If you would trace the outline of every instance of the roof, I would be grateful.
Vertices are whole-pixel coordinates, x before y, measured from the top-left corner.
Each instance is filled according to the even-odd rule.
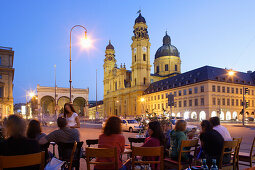
[[[135,25],[137,23],[143,22],[141,23],[146,23],[146,20],[145,19],[141,14],[140,12],[139,15],[136,19],[135,21]]]
[[[144,94],[148,94],[156,92],[183,86],[205,81],[209,80],[216,81],[231,83],[246,85],[255,86],[255,72],[249,73],[237,72],[236,71],[233,79],[227,75],[227,69],[225,69],[209,66],[205,66],[198,68],[184,73],[155,82],[151,84],[150,85],[144,92]]]

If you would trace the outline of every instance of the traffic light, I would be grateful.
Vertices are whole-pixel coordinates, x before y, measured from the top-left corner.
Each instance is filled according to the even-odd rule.
[[[250,102],[246,101],[245,106],[245,108],[248,108],[249,107],[249,103]]]
[[[244,94],[247,95],[248,93],[248,88],[244,88]]]
[[[244,110],[243,109],[240,111],[240,115],[243,115]]]

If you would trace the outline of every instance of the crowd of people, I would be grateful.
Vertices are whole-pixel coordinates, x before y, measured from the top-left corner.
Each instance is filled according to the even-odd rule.
[[[39,120],[31,120],[27,127],[25,120],[18,115],[10,115],[5,123],[6,135],[5,139],[0,142],[0,155],[21,155],[35,153],[42,151],[47,151],[47,146],[45,147],[49,142],[64,143],[70,143],[75,141],[80,142],[80,132],[76,129],[80,127],[79,118],[71,104],[67,103],[64,107],[64,114],[57,119],[57,124],[59,129],[55,130],[48,134],[43,133],[41,127]],[[228,131],[224,126],[220,125],[220,121],[218,117],[213,117],[208,120],[203,120],[201,123],[201,129],[200,134],[197,134],[196,128],[191,129],[191,131],[187,131],[187,122],[184,120],[178,120],[173,130],[169,126],[165,127],[163,132],[161,125],[158,121],[153,121],[149,122],[147,132],[147,137],[142,147],[153,147],[164,146],[165,150],[165,156],[174,160],[178,159],[180,149],[182,141],[196,138],[200,139],[201,146],[199,155],[201,159],[203,158],[207,159],[209,164],[212,159],[216,159],[218,164],[223,146],[224,141],[230,141],[232,139]],[[125,138],[122,133],[121,122],[122,122],[120,118],[116,116],[110,116],[107,120],[103,129],[102,133],[99,137],[98,148],[111,148],[116,147],[119,160],[119,169],[127,169],[122,164],[121,156],[125,149]],[[188,161],[192,157],[188,154],[182,154],[182,161]],[[103,166],[97,165],[94,169],[111,169],[111,166]],[[111,158],[97,158],[98,162],[112,161]],[[158,157],[145,157],[149,160],[156,160]],[[159,166],[155,165],[151,165],[151,169],[159,169]],[[52,156],[49,152],[45,158],[49,160]],[[224,161],[226,162],[230,161],[230,157],[224,157]]]

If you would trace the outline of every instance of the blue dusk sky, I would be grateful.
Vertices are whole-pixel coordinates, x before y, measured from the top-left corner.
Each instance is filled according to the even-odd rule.
[[[173,44],[180,52],[182,62],[181,71],[185,72],[206,65],[237,70],[245,72],[249,70],[255,71],[255,4],[254,0],[186,0],[108,0],[18,0],[1,0],[0,42],[0,46],[12,47],[15,52],[14,59],[15,74],[14,79],[14,103],[24,102],[26,90],[30,89],[35,90],[37,85],[46,86],[54,86],[54,65],[57,65],[57,86],[62,87],[69,87],[69,32],[72,26],[79,24],[87,28],[89,37],[93,40],[93,47],[88,50],[80,48],[79,43],[80,39],[84,34],[83,30],[78,28],[73,31],[72,35],[73,49],[72,47],[73,67],[73,87],[78,88],[90,88],[89,100],[95,100],[96,82],[96,68],[98,72],[98,99],[103,99],[103,64],[106,46],[110,39],[115,48],[117,64],[125,63],[130,70],[131,60],[131,40],[134,22],[138,15],[137,12],[140,8],[147,22],[151,45],[151,64],[153,64],[155,52],[162,44],[162,39],[167,29]]]

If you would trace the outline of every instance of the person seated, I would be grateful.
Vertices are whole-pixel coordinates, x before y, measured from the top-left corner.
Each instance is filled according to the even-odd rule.
[[[37,141],[29,138],[25,137],[26,123],[24,119],[21,116],[17,115],[12,115],[7,118],[6,125],[6,127],[7,139],[4,140],[0,142],[0,155],[7,156],[23,155],[36,153],[40,152],[40,147]],[[29,167],[23,167],[19,169],[34,170],[40,169],[40,166],[33,166]],[[20,168],[16,168],[14,169],[18,169]]]
[[[149,123],[148,127],[148,131],[149,137],[146,138],[144,144],[143,143],[142,147],[154,147],[165,146],[165,138],[159,122],[157,121],[153,121]],[[148,161],[156,161],[159,159],[156,157],[144,157],[143,159],[147,160]],[[160,168],[159,164],[151,164],[151,168],[152,170],[159,169],[161,169]]]
[[[170,148],[170,134],[172,130],[170,123],[167,123],[165,129],[165,134],[164,132],[165,136],[165,142],[166,140],[165,144],[165,148],[168,149]]]
[[[57,124],[59,128],[59,129],[52,132],[45,136],[44,136],[39,139],[39,144],[43,145],[49,142],[62,143],[72,143],[76,141],[76,142],[80,142],[80,135],[78,130],[74,128],[67,127],[67,122],[66,118],[60,117],[57,120]]]
[[[188,139],[193,139],[196,135],[196,134],[197,129],[196,128],[192,128],[191,131],[189,131],[187,135],[188,137]]]
[[[202,148],[203,154],[202,158],[204,158],[206,159],[208,164],[210,165],[212,164],[211,160],[214,159],[216,159],[217,163],[218,166],[224,142],[224,140],[220,133],[215,130],[214,130],[212,126],[208,120],[203,120],[201,123],[201,127],[202,131],[200,135],[201,146]]]
[[[42,137],[47,135],[44,133],[42,133],[41,126],[40,122],[37,120],[34,119],[30,121],[28,126],[27,133],[27,137],[31,139],[36,139],[34,140],[40,141],[38,140]]]
[[[179,152],[181,148],[181,144],[183,140],[187,140],[187,137],[185,133],[187,124],[186,121],[182,120],[178,120],[176,123],[174,130],[171,131],[170,136],[170,151],[169,149],[170,154],[170,158],[174,160],[178,160]],[[188,161],[189,159],[189,154],[185,153],[183,153],[182,156],[182,161]],[[185,148],[183,149],[187,149],[189,148]]]
[[[226,127],[225,127],[221,125],[220,126],[220,121],[219,117],[211,117],[209,120],[209,121],[212,125],[214,130],[218,131],[220,133],[224,139],[224,141],[232,141],[232,138],[229,132]]]
[[[116,116],[112,116],[108,118],[103,129],[103,134],[99,135],[98,148],[112,148],[116,147],[117,149],[117,154],[119,159],[118,162],[119,169],[125,169],[124,165],[123,167],[122,165],[122,161],[120,155],[124,152],[125,146],[125,139],[123,135],[122,136],[121,122],[122,122],[120,118]],[[94,169],[94,170],[103,169],[114,169],[113,165],[96,165]],[[99,162],[113,162],[113,159],[115,158],[97,158],[96,161]]]

